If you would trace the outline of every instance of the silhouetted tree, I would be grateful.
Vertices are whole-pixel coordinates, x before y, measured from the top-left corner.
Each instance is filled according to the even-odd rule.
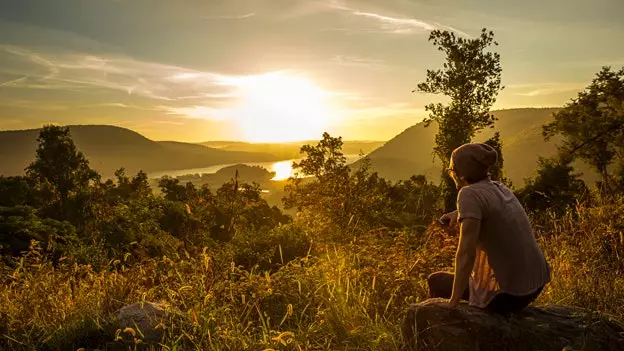
[[[328,133],[324,133],[323,138],[316,146],[306,145],[301,148],[301,152],[307,154],[301,162],[292,165],[297,174],[309,177],[290,177],[289,182],[285,188],[287,195],[283,200],[286,209],[296,208],[306,220],[312,223],[338,227],[344,233],[346,228],[354,231],[377,226],[396,226],[396,222],[390,214],[388,193],[390,186],[375,173],[371,173],[369,161],[365,159],[360,168],[352,173],[342,152],[342,139],[331,137]]]
[[[589,86],[561,110],[554,114],[554,122],[543,126],[543,134],[546,140],[556,135],[563,135],[563,143],[559,148],[561,153],[579,157],[584,160],[600,174],[602,179],[601,186],[604,193],[611,193],[611,178],[608,167],[618,159],[622,159],[624,147],[624,77],[624,68],[618,71],[613,71],[608,67],[603,67]]]
[[[26,169],[27,176],[33,180],[40,190],[39,194],[49,207],[48,215],[53,218],[63,220],[71,217],[70,212],[79,208],[70,208],[68,200],[78,198],[80,194],[88,192],[89,182],[94,181],[99,181],[99,175],[89,167],[89,162],[82,153],[78,151],[70,135],[69,128],[49,125],[43,127],[38,138],[39,145],[36,151],[36,159]]]
[[[504,176],[504,167],[503,144],[499,132],[495,132],[494,136],[484,142],[486,144],[490,146],[496,150],[498,155],[497,161],[495,165],[490,169],[490,175],[491,179],[495,180],[500,181],[509,186],[511,186],[511,180]]]
[[[436,30],[432,31],[429,38],[438,49],[446,54],[446,60],[442,69],[434,70],[427,70],[427,77],[425,82],[418,84],[416,91],[434,94],[441,94],[449,97],[451,101],[446,105],[439,103],[427,104],[426,109],[431,114],[425,121],[427,126],[434,121],[438,124],[439,129],[436,135],[434,153],[442,161],[444,170],[448,167],[449,159],[452,151],[463,144],[469,143],[477,132],[485,127],[492,126],[495,121],[495,117],[489,113],[491,106],[495,103],[497,95],[501,88],[501,74],[500,57],[498,53],[485,51],[492,45],[496,45],[493,32],[483,29],[479,37],[472,39],[457,37],[453,32]],[[453,181],[446,172],[442,170],[442,175],[445,209],[449,211],[455,208],[457,191]]]
[[[537,213],[542,213],[546,210],[552,210],[560,214],[569,207],[574,205],[579,201],[587,199],[589,192],[584,182],[579,178],[581,174],[575,173],[571,165],[572,157],[557,157],[550,159],[540,158],[538,162],[537,174],[534,179],[527,179],[524,187],[515,194],[528,210]]]

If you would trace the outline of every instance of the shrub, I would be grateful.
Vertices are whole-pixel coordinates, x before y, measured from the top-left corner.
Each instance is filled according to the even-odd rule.
[[[256,267],[261,270],[275,270],[298,258],[306,257],[310,249],[311,243],[302,228],[290,224],[279,226],[267,232],[241,232],[236,235],[232,242],[228,244],[228,248],[231,253],[231,260],[237,265],[249,269]]]

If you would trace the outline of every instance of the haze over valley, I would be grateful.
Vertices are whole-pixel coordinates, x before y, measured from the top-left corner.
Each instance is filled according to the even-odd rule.
[[[105,176],[112,176],[115,170],[124,167],[129,174],[144,170],[152,179],[168,175],[174,177],[197,174],[212,174],[225,167],[240,164],[264,167],[267,171],[280,173],[274,180],[283,180],[292,175],[290,164],[301,158],[300,147],[307,144],[315,145],[317,141],[308,141],[281,143],[255,143],[235,141],[211,141],[195,144],[191,143],[150,140],[140,134],[124,128],[109,126],[69,126],[77,146],[89,159],[93,167]],[[432,150],[437,129],[434,125],[428,128],[419,122],[388,141],[345,141],[342,150],[349,159],[349,163],[356,161],[360,152],[370,159],[374,170],[384,178],[397,181],[409,179],[412,175],[423,174],[432,180],[439,179],[439,162],[433,157]],[[493,111],[499,119],[495,130],[500,132],[505,146],[506,175],[516,184],[521,185],[525,179],[534,175],[534,167],[539,157],[549,157],[556,153],[556,140],[546,143],[541,135],[541,126],[551,121],[552,114],[560,108],[530,108]],[[33,159],[36,146],[37,130],[20,131],[0,131],[0,175],[20,175]],[[480,134],[476,140],[485,140],[493,134],[494,128]],[[580,164],[579,170],[593,180],[592,171]]]

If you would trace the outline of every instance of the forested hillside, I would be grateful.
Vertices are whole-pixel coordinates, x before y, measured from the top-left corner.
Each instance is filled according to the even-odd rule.
[[[89,158],[92,167],[105,176],[112,176],[115,170],[122,167],[126,168],[128,172],[135,173],[141,170],[149,172],[206,167],[214,165],[247,162],[276,161],[280,158],[269,154],[254,152],[224,151],[195,144],[175,142],[159,142],[153,141],[133,131],[121,127],[98,125],[85,125],[81,126],[69,126],[74,140],[79,149]],[[24,169],[34,158],[34,152],[37,146],[37,137],[40,130],[33,129],[16,131],[0,131],[0,175],[18,175],[23,174]]]
[[[499,131],[503,144],[504,163],[505,175],[518,185],[523,185],[524,179],[534,176],[534,170],[537,165],[538,157],[550,157],[556,153],[557,138],[547,142],[542,135],[542,126],[553,120],[552,114],[561,109],[557,108],[526,108],[495,111],[491,112],[498,118],[494,129],[486,129],[475,138],[476,141],[484,141],[491,137],[495,131]],[[433,154],[434,140],[437,129],[435,122],[428,127],[422,123],[418,123],[401,133],[381,147],[373,151],[369,156],[372,162],[372,168],[385,178],[393,180],[406,179],[415,174],[424,174],[430,179],[435,180],[439,179],[440,165],[438,160],[434,160]],[[584,173],[590,179],[594,179],[590,170],[580,162],[579,170]]]

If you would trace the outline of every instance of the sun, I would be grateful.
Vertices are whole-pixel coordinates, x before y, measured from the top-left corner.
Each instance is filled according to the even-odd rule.
[[[238,125],[245,139],[251,142],[283,142],[320,139],[326,127],[332,113],[327,93],[305,78],[278,72],[248,77],[238,83],[241,95],[240,103],[235,110]]]

